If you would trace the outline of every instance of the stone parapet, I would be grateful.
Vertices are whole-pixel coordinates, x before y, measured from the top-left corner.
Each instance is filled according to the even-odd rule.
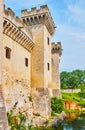
[[[28,26],[30,26],[38,24],[42,24],[46,26],[50,34],[53,35],[53,34],[55,30],[55,25],[50,13],[47,5],[43,5],[45,6],[40,6],[40,9],[36,9],[36,7],[32,8],[31,11],[26,10],[28,9],[22,10],[22,17],[23,23],[24,23]]]
[[[24,27],[23,26],[21,19],[15,16],[14,12],[9,8],[6,10],[4,10],[4,22],[3,26],[4,28],[3,32],[8,36],[10,37],[21,45],[28,50],[31,51],[31,49],[32,49],[34,45],[34,40],[33,42],[32,36],[29,30]]]

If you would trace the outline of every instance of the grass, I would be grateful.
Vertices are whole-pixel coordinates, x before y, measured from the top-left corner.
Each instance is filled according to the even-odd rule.
[[[77,94],[79,93],[62,93],[62,99],[72,101],[76,101],[77,103],[80,99],[79,95]]]
[[[65,113],[70,113],[68,114],[73,113],[81,113],[81,111],[79,110],[69,110],[65,109],[65,111],[64,109]]]

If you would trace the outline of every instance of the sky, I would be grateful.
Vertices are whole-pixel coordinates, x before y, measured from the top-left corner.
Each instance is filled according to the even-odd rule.
[[[32,7],[36,7],[38,8],[42,5],[43,5],[47,4],[48,6],[54,21],[57,28],[56,29],[54,36],[52,36],[52,41],[56,42],[61,41],[63,50],[62,53],[60,65],[60,71],[71,71],[77,69],[85,70],[85,0],[4,0],[4,2],[7,9],[9,7],[13,9],[16,14],[16,15],[20,16],[21,14],[21,9],[26,9],[30,10]]]

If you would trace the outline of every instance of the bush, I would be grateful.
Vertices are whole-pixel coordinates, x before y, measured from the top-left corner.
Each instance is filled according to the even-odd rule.
[[[54,115],[56,114],[54,113],[61,113],[63,111],[64,107],[63,101],[62,100],[57,98],[58,97],[52,97],[51,100],[51,107],[52,111],[51,114]]]
[[[80,98],[85,98],[85,92],[79,92],[78,94]]]
[[[17,113],[17,115],[14,114],[14,109],[15,111],[18,103],[19,102],[16,102],[11,110],[7,113],[8,121],[10,128],[10,130],[30,130],[27,128],[29,127],[25,125],[26,120],[26,116],[25,115],[21,113]]]

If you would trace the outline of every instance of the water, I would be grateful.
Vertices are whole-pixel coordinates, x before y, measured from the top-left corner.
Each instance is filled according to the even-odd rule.
[[[57,129],[55,130],[85,130],[85,115],[83,114],[84,115],[79,115],[78,117],[78,113],[76,116],[74,113],[74,116],[70,116],[70,119],[68,115],[68,119],[64,122],[63,122],[61,126]],[[72,117],[73,117],[73,118],[72,119]]]

